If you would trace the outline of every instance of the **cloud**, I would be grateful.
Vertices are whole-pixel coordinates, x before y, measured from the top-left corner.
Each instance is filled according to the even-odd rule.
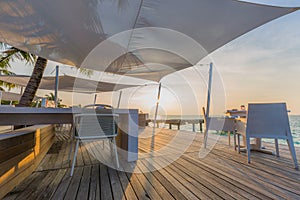
[[[300,99],[300,95],[295,91],[298,91],[300,86],[300,58],[299,54],[300,50],[300,28],[299,24],[300,18],[300,11],[278,19],[259,28],[235,40],[214,52],[212,56],[216,66],[219,70],[224,81],[226,95],[227,97],[227,106],[233,107],[237,107],[241,104],[246,104],[246,102],[257,101],[267,102],[274,101],[287,101],[292,109],[294,110],[293,114],[300,113],[300,109],[295,99]]]

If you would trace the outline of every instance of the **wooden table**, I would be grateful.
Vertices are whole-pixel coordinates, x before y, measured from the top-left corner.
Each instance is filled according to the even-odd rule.
[[[40,108],[18,107],[0,107],[0,125],[25,125],[48,124],[73,124],[73,115],[76,114],[81,113],[81,108]],[[119,147],[127,151],[126,152],[125,159],[130,162],[138,160],[138,109],[115,109],[115,113],[119,115],[119,124],[118,124],[120,131],[117,138]]]

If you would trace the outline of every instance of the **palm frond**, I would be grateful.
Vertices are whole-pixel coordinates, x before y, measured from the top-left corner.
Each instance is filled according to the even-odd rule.
[[[2,81],[0,81],[0,86],[3,90],[1,91],[5,91],[3,87],[7,88],[9,92],[12,88],[16,88],[17,86],[17,85],[9,83]]]
[[[48,100],[55,100],[55,96],[52,92],[50,93],[45,95]]]
[[[0,69],[0,75],[17,75],[13,72],[9,71],[5,69]]]
[[[0,49],[3,50],[10,48],[11,46],[8,45],[8,44],[1,42],[0,43]]]
[[[15,61],[16,60],[23,60],[27,62],[25,63],[35,63],[35,56],[34,56],[31,54],[23,51],[19,49],[8,45],[2,42],[0,42],[0,46],[1,50],[3,50],[0,54],[0,75],[14,75],[16,74],[12,72],[7,69],[11,67],[11,65],[10,63]],[[3,87],[8,88],[6,89],[11,90],[13,88],[18,87],[14,84],[9,83],[2,81],[0,81],[0,83],[1,89],[5,90],[4,89]]]
[[[37,57],[33,54],[23,51],[20,50],[19,53],[22,59],[26,61],[26,64],[34,64],[36,61]]]
[[[19,60],[19,56],[17,55],[18,51],[17,50],[13,48],[9,48],[2,52],[2,54],[0,58],[0,68],[6,69],[11,67],[10,62],[13,62],[17,57]]]
[[[36,56],[33,54],[26,52],[14,47],[10,47],[1,52],[0,63],[0,68],[6,68],[11,67],[10,64],[10,62],[14,62],[16,60],[26,61],[26,64],[34,64],[36,61]]]

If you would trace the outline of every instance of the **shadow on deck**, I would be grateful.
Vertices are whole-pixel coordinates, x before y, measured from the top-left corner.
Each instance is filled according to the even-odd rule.
[[[152,129],[146,128],[141,131],[139,142],[140,159],[131,165],[134,169],[134,173],[115,170],[102,164],[89,153],[84,145],[80,146],[73,177],[70,177],[70,164],[68,160],[69,145],[67,132],[57,134],[57,141],[51,148],[37,169],[23,182],[7,195],[4,199],[106,199],[203,199],[300,199],[300,172],[293,169],[293,164],[287,146],[280,145],[281,157],[258,153],[252,153],[252,164],[247,164],[246,154],[239,154],[227,145],[227,137],[221,137],[212,151],[203,160],[198,157],[203,135],[189,132],[179,131],[181,137],[174,140],[177,131],[160,129],[154,138],[149,138]],[[186,147],[186,140],[190,137],[195,137],[184,153],[181,153],[182,147]],[[163,154],[157,153],[148,153],[152,150],[162,150]],[[176,156],[180,157],[169,165],[165,165]],[[274,149],[274,145],[265,143],[266,147]],[[297,148],[298,160],[300,153],[299,148]],[[167,143],[169,148],[165,149]],[[173,145],[170,141],[175,141]],[[151,169],[159,169],[154,171]]]

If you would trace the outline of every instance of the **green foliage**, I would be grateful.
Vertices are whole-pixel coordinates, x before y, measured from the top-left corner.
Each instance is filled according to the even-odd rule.
[[[1,100],[1,105],[10,105],[11,103],[11,101],[3,100]],[[12,101],[12,105],[14,105],[18,104],[18,101]]]
[[[36,60],[36,56],[33,54],[23,51],[19,49],[0,42],[1,53],[0,54],[0,75],[13,75],[15,74],[8,69],[12,67],[11,66],[10,63],[15,61],[18,60],[25,61],[27,65],[28,64],[35,64]],[[9,83],[1,81],[0,82],[0,90],[4,90],[3,87],[7,87],[9,90],[16,87],[16,85]]]
[[[10,62],[13,62],[17,60],[26,61],[26,64],[35,64],[37,57],[33,54],[26,52],[14,47],[2,43],[0,46],[2,47],[2,51],[0,56],[0,68],[3,69],[9,69],[7,68],[11,67]]]
[[[51,101],[55,101],[55,96],[52,92],[50,93],[46,95],[45,95],[48,100]],[[61,108],[68,107],[60,102],[63,102],[61,101],[63,100],[58,98],[58,106],[56,107]]]
[[[44,96],[49,100],[53,100],[54,102],[55,98],[55,96],[52,92]]]
[[[92,74],[93,76],[93,71],[88,69],[83,68],[79,68],[79,72],[82,74],[87,75],[85,76],[91,77]]]
[[[30,105],[30,107],[41,107],[41,101],[37,100],[33,100]],[[37,104],[38,104],[38,105],[37,106]]]
[[[31,107],[41,107],[41,99],[37,99],[33,101],[32,100]],[[48,101],[54,101],[55,99],[55,97],[53,93],[50,93],[46,95],[45,96]],[[62,99],[58,99],[58,108],[61,108],[68,107],[60,102],[62,102]]]
[[[0,91],[4,91],[4,90],[3,86],[4,87],[8,88],[8,90],[12,90],[11,89],[16,87],[16,85],[14,84],[8,83],[0,80]],[[16,74],[6,69],[1,69],[0,67],[0,75],[13,75]]]

